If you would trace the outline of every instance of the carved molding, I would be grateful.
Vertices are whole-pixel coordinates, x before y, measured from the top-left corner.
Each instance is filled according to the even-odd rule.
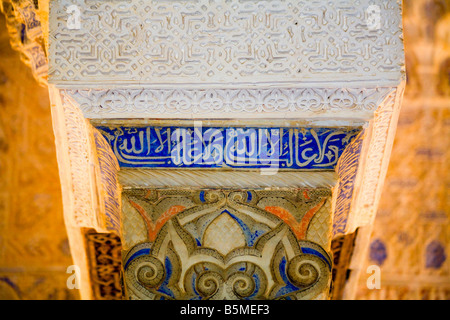
[[[92,128],[93,138],[95,142],[96,155],[94,160],[98,160],[98,168],[96,165],[96,174],[98,178],[97,189],[97,193],[99,196],[99,216],[103,217],[105,228],[109,231],[111,231],[118,235],[120,234],[120,195],[121,187],[118,180],[118,172],[120,169],[117,159],[111,151],[109,145],[102,135],[94,128]]]
[[[338,163],[337,172],[339,176],[335,193],[336,199],[334,237],[352,233],[359,227],[372,224],[375,216],[381,191],[383,186],[394,138],[404,90],[404,85],[400,85],[395,91],[386,97],[384,102],[379,106],[375,113],[374,118],[361,136],[352,143],[346,150]]]
[[[191,89],[187,88],[147,89],[62,89],[60,93],[71,97],[77,102],[85,117],[90,119],[139,118],[153,117],[172,118],[182,117],[187,118],[235,118],[268,117],[284,118],[333,117],[359,119],[371,119],[375,110],[395,88],[387,87],[375,87],[371,88],[269,88],[247,89]]]
[[[391,94],[381,106],[377,110],[373,121],[372,121],[363,145],[362,155],[358,170],[358,175],[354,186],[355,190],[348,218],[346,232],[349,233],[355,232],[359,228],[358,234],[355,241],[355,246],[350,263],[353,275],[346,281],[344,289],[340,290],[343,294],[343,298],[353,298],[358,282],[359,276],[363,271],[360,266],[364,263],[371,233],[385,179],[396,131],[398,118],[400,112],[401,104],[404,92],[405,84],[401,84],[398,88],[395,94]]]
[[[350,217],[352,201],[355,193],[355,185],[357,178],[359,163],[361,160],[361,150],[365,135],[365,130],[358,134],[358,136],[345,150],[338,162],[336,170],[338,177],[338,179],[334,194],[335,198],[335,206],[333,220],[333,238],[344,235],[347,233],[349,219]]]
[[[141,188],[145,187],[166,188],[185,186],[195,188],[251,188],[256,189],[273,187],[304,188],[315,188],[322,187],[331,188],[336,185],[337,178],[337,174],[332,171],[320,172],[316,171],[310,172],[285,172],[243,171],[189,170],[158,170],[136,169],[123,169],[118,172],[118,177],[120,184],[127,188]]]

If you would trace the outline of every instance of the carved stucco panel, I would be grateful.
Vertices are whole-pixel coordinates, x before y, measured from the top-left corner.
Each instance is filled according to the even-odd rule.
[[[124,278],[128,298],[137,299],[313,299],[326,297],[331,276],[331,259],[327,253],[330,249],[331,216],[330,201],[331,191],[327,189],[242,190],[202,190],[174,189],[170,190],[136,189],[124,192],[124,203],[123,220],[127,221],[129,212],[142,216],[146,229],[136,245],[133,230],[124,236],[125,248],[132,247],[124,252]],[[143,225],[138,220],[138,227]]]
[[[272,82],[290,82],[341,81],[343,77],[351,81],[397,82],[403,67],[403,49],[401,19],[401,2],[397,0],[377,1],[361,0],[357,3],[347,0],[325,3],[321,1],[207,1],[120,1],[56,0],[50,7],[50,78],[52,83],[115,83],[190,84],[194,83],[221,86],[225,83]],[[380,15],[376,25],[371,24],[370,5],[376,5]]]
[[[59,90],[49,86],[50,95],[52,106],[52,113],[57,149],[58,164],[60,169],[60,178],[62,183],[64,207],[65,213],[69,223],[75,226],[93,228],[100,230],[104,230],[104,221],[99,215],[99,206],[97,190],[97,178],[95,169],[96,161],[94,144],[91,125],[83,116],[77,105],[67,97],[60,94]]]
[[[199,89],[182,88],[150,89],[62,89],[63,93],[73,98],[78,104],[86,118],[95,119],[134,118],[158,117],[167,118],[249,118],[253,117],[264,118],[297,118],[324,117],[371,119],[375,110],[395,88],[389,87],[309,88],[282,87],[277,89],[261,87],[256,89],[246,88],[223,89],[219,88]]]

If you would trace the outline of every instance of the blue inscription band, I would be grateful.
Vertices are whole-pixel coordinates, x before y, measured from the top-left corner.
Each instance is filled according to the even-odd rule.
[[[121,167],[126,168],[239,168],[251,169],[268,168],[299,170],[334,170],[338,160],[346,146],[358,135],[362,128],[300,128],[212,127],[115,127],[98,126],[97,127],[109,143]]]

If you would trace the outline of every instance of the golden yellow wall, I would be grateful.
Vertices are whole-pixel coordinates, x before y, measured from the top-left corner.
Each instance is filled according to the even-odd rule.
[[[28,67],[20,60],[19,53],[11,49],[4,16],[0,13],[0,299],[78,299],[78,291],[67,289],[66,282],[69,275],[66,271],[67,267],[72,264],[63,220],[61,195],[50,112],[50,106],[47,89],[38,86]]]
[[[407,64],[408,82],[386,180],[373,232],[365,269],[371,265],[379,265],[381,269],[381,290],[368,290],[366,282],[370,274],[363,272],[360,279],[358,299],[450,299],[450,101],[450,1],[405,0],[404,27]]]

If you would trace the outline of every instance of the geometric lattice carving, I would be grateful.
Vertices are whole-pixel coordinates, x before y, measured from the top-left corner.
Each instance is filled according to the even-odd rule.
[[[355,79],[365,79],[380,80],[379,74],[383,73],[383,79],[398,80],[403,57],[400,4],[397,0],[379,1],[381,19],[379,28],[370,28],[367,10],[372,3],[368,0],[363,0],[356,6],[353,1],[347,0],[328,2],[325,6],[323,1],[202,1],[122,1],[58,0],[50,6],[50,74],[52,82],[65,81],[75,83],[81,80],[106,83],[118,80],[157,83],[216,83],[244,82],[258,78],[261,82],[279,79],[286,81],[312,81],[320,79],[339,80],[345,73]],[[68,28],[68,22],[78,18],[80,28]],[[75,16],[67,10],[70,5],[78,6],[79,15]]]

